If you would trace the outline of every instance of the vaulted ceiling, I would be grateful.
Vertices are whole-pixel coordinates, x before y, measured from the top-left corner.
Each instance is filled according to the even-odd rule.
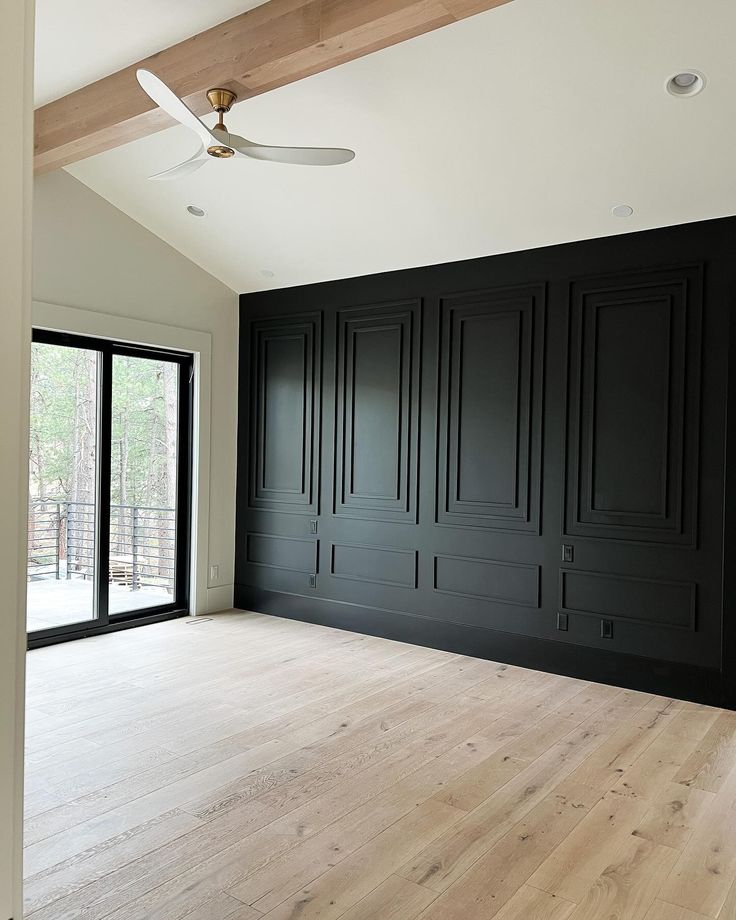
[[[103,3],[98,0],[36,0],[35,103],[40,106],[67,94],[247,10],[260,5],[264,0],[128,0]]]
[[[146,176],[179,162],[197,149],[197,138],[183,127],[172,128],[66,167],[74,176],[237,291],[277,287],[495,253],[736,213],[736,183],[734,179],[736,66],[730,39],[736,30],[736,5],[716,0],[555,0],[514,0],[508,4],[241,103],[229,114],[229,128],[254,140],[277,144],[351,146],[358,157],[347,166],[319,169],[240,160],[214,161],[189,177],[172,182],[148,182]],[[135,0],[105,6],[105,21],[84,16],[100,6],[88,0],[39,0],[38,99],[43,102],[245,9],[244,0],[219,0],[206,4],[168,0]],[[689,68],[705,73],[706,89],[691,98],[674,98],[664,90],[668,76]],[[610,209],[624,203],[634,208],[630,218],[613,217]],[[187,214],[189,203],[206,210],[204,219]]]

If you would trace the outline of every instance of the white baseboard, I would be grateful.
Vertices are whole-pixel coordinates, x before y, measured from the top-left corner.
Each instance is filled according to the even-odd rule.
[[[219,586],[207,588],[207,613],[212,613],[232,609],[233,605],[234,584]]]

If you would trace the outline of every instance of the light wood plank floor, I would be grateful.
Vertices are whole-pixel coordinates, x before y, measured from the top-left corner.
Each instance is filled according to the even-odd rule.
[[[736,920],[736,713],[266,616],[232,613],[194,621],[180,620],[29,652],[26,860],[26,909],[33,920],[431,920]]]

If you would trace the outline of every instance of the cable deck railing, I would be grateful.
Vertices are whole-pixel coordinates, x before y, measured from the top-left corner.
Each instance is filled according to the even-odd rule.
[[[110,538],[109,581],[137,590],[147,585],[164,588],[173,593],[175,569],[175,538],[176,526],[175,509],[132,505],[110,505]],[[95,570],[95,505],[90,502],[59,501],[46,498],[30,500],[28,526],[28,581],[52,577],[56,579],[93,578]]]

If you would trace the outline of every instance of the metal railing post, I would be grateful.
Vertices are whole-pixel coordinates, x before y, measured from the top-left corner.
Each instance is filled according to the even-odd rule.
[[[70,501],[67,505],[66,547],[66,578],[67,580],[71,579],[71,563],[73,546],[72,545],[72,504]]]
[[[56,504],[56,547],[55,570],[55,575],[57,581],[60,577],[60,565],[61,533],[61,505],[58,501]]]
[[[132,563],[131,586],[131,590],[134,591],[138,589],[137,569],[138,549],[137,540],[138,542],[138,509],[135,505],[132,510]]]

